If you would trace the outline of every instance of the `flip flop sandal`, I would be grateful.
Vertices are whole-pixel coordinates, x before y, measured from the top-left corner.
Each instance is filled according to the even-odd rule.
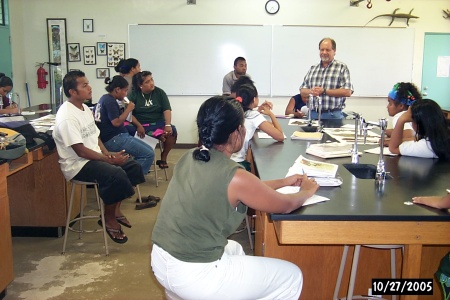
[[[150,201],[145,203],[136,204],[135,209],[138,210],[143,210],[143,209],[155,207],[157,204],[157,202],[153,200]]]
[[[126,243],[128,241],[128,237],[126,236],[125,236],[121,239],[114,236],[113,234],[124,234],[121,228],[117,229],[110,228],[106,226],[105,225],[105,230],[108,235],[113,241],[117,243],[122,244]],[[102,223],[100,219],[98,222],[98,223],[101,227],[102,225]]]
[[[156,196],[150,195],[147,197],[142,198],[142,203],[146,203],[152,201],[152,200],[158,202],[162,199],[161,198]],[[135,202],[138,203],[140,203],[139,198],[137,198]]]
[[[122,225],[126,227],[131,228],[132,226],[131,224],[127,223],[124,222],[124,220],[128,221],[126,217],[124,216],[118,216],[120,217],[116,217],[117,222]],[[100,218],[100,220],[98,220],[98,225],[101,226],[102,226],[102,223],[101,216],[99,216]]]
[[[125,216],[118,216],[120,217],[116,217],[117,222],[122,225],[126,227],[131,228],[132,226],[129,222]]]
[[[156,163],[159,167],[160,169],[164,169],[169,168],[169,167],[166,161],[164,160],[157,160]]]

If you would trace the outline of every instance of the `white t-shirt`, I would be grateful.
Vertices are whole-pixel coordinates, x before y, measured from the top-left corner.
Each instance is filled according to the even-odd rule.
[[[83,104],[83,110],[79,109],[74,105],[68,101],[63,103],[56,114],[55,125],[53,132],[53,137],[56,144],[59,157],[59,161],[62,172],[67,180],[69,180],[79,173],[82,168],[89,160],[78,156],[71,146],[75,144],[82,143],[86,147],[94,151],[101,153],[101,150],[98,144],[98,139],[100,132],[95,123],[92,112],[87,106]]]
[[[245,160],[246,155],[249,145],[250,140],[253,136],[256,130],[262,122],[266,121],[263,115],[257,111],[249,110],[245,114],[245,118],[244,125],[246,130],[246,134],[243,146],[240,151],[232,154],[231,159],[237,162],[241,162]]]
[[[402,115],[407,111],[401,111],[393,116],[392,121],[393,123],[392,128],[395,128],[395,126],[397,122],[401,115]],[[412,126],[412,122],[408,122],[404,124],[404,130],[408,130],[409,129],[413,131],[415,134],[415,132]]]
[[[428,140],[424,139],[422,139],[418,141],[406,141],[401,144],[400,143],[399,150],[401,155],[418,157],[427,158],[437,158],[437,157],[432,149],[431,145]]]

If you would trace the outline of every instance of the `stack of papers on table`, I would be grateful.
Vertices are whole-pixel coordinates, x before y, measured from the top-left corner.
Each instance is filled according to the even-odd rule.
[[[290,119],[288,125],[295,126],[303,126],[308,124],[309,122],[309,120],[305,119]],[[316,120],[312,120],[312,126],[316,126],[318,125],[318,121]]]
[[[36,119],[30,121],[30,122],[37,132],[46,132],[49,130],[53,130],[55,123],[55,121],[56,115],[52,114],[50,114],[43,117]]]
[[[354,142],[355,138],[355,134],[354,129],[342,128],[324,128],[324,131],[331,137],[341,142]],[[366,140],[366,144],[377,144],[380,137],[380,135],[369,130],[367,133]],[[358,143],[361,144],[364,142],[364,136],[358,134]]]
[[[321,132],[310,132],[296,131],[291,135],[291,139],[306,140],[321,140],[323,136],[323,133]]]
[[[330,158],[347,157],[352,155],[351,152],[353,145],[348,143],[331,142],[333,143],[313,144],[307,148],[306,153],[312,155],[323,158]]]
[[[296,159],[294,166],[290,168],[296,167],[300,168],[303,172],[298,172],[296,173],[301,174],[305,173],[309,176],[314,177],[320,177],[335,178],[337,173],[338,165],[334,164],[317,161],[307,159],[301,155]]]

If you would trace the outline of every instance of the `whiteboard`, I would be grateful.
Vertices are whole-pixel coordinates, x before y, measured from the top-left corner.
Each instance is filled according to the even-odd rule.
[[[161,88],[169,95],[213,95],[222,94],[222,87],[223,77],[229,72],[233,70],[234,59],[239,56],[246,58],[248,66],[247,72],[255,82],[261,95],[270,95],[271,39],[272,26],[250,25],[157,25],[141,24],[139,25],[129,25],[129,50],[130,56],[139,60],[142,70],[152,71],[156,86]]]
[[[395,83],[402,81],[411,81],[413,68],[414,30],[403,28],[378,28],[356,27],[313,27],[291,26],[274,26],[273,37],[272,96],[291,96],[297,94],[305,76],[310,67],[320,62],[319,51],[319,42],[324,37],[332,37],[336,42],[336,52],[335,59],[347,64],[354,88],[353,96],[386,96]]]
[[[140,60],[142,70],[152,71],[156,85],[165,90],[168,95],[216,95],[222,93],[222,83],[224,75],[233,70],[233,60],[240,55],[246,58],[248,66],[248,73],[254,81],[260,95],[267,96],[291,96],[297,94],[304,77],[311,66],[319,63],[319,41],[324,37],[332,37],[337,43],[335,59],[346,63],[349,68],[354,89],[354,96],[364,96],[369,97],[386,96],[394,84],[400,81],[411,81],[413,68],[414,40],[414,29],[406,28],[342,27],[324,27],[268,25],[163,25],[141,24],[129,26],[129,56]]]

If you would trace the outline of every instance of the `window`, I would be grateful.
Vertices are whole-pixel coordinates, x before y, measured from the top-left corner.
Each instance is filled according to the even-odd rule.
[[[8,18],[7,13],[8,9],[7,8],[7,4],[5,0],[0,0],[0,26],[4,26],[8,25]]]

